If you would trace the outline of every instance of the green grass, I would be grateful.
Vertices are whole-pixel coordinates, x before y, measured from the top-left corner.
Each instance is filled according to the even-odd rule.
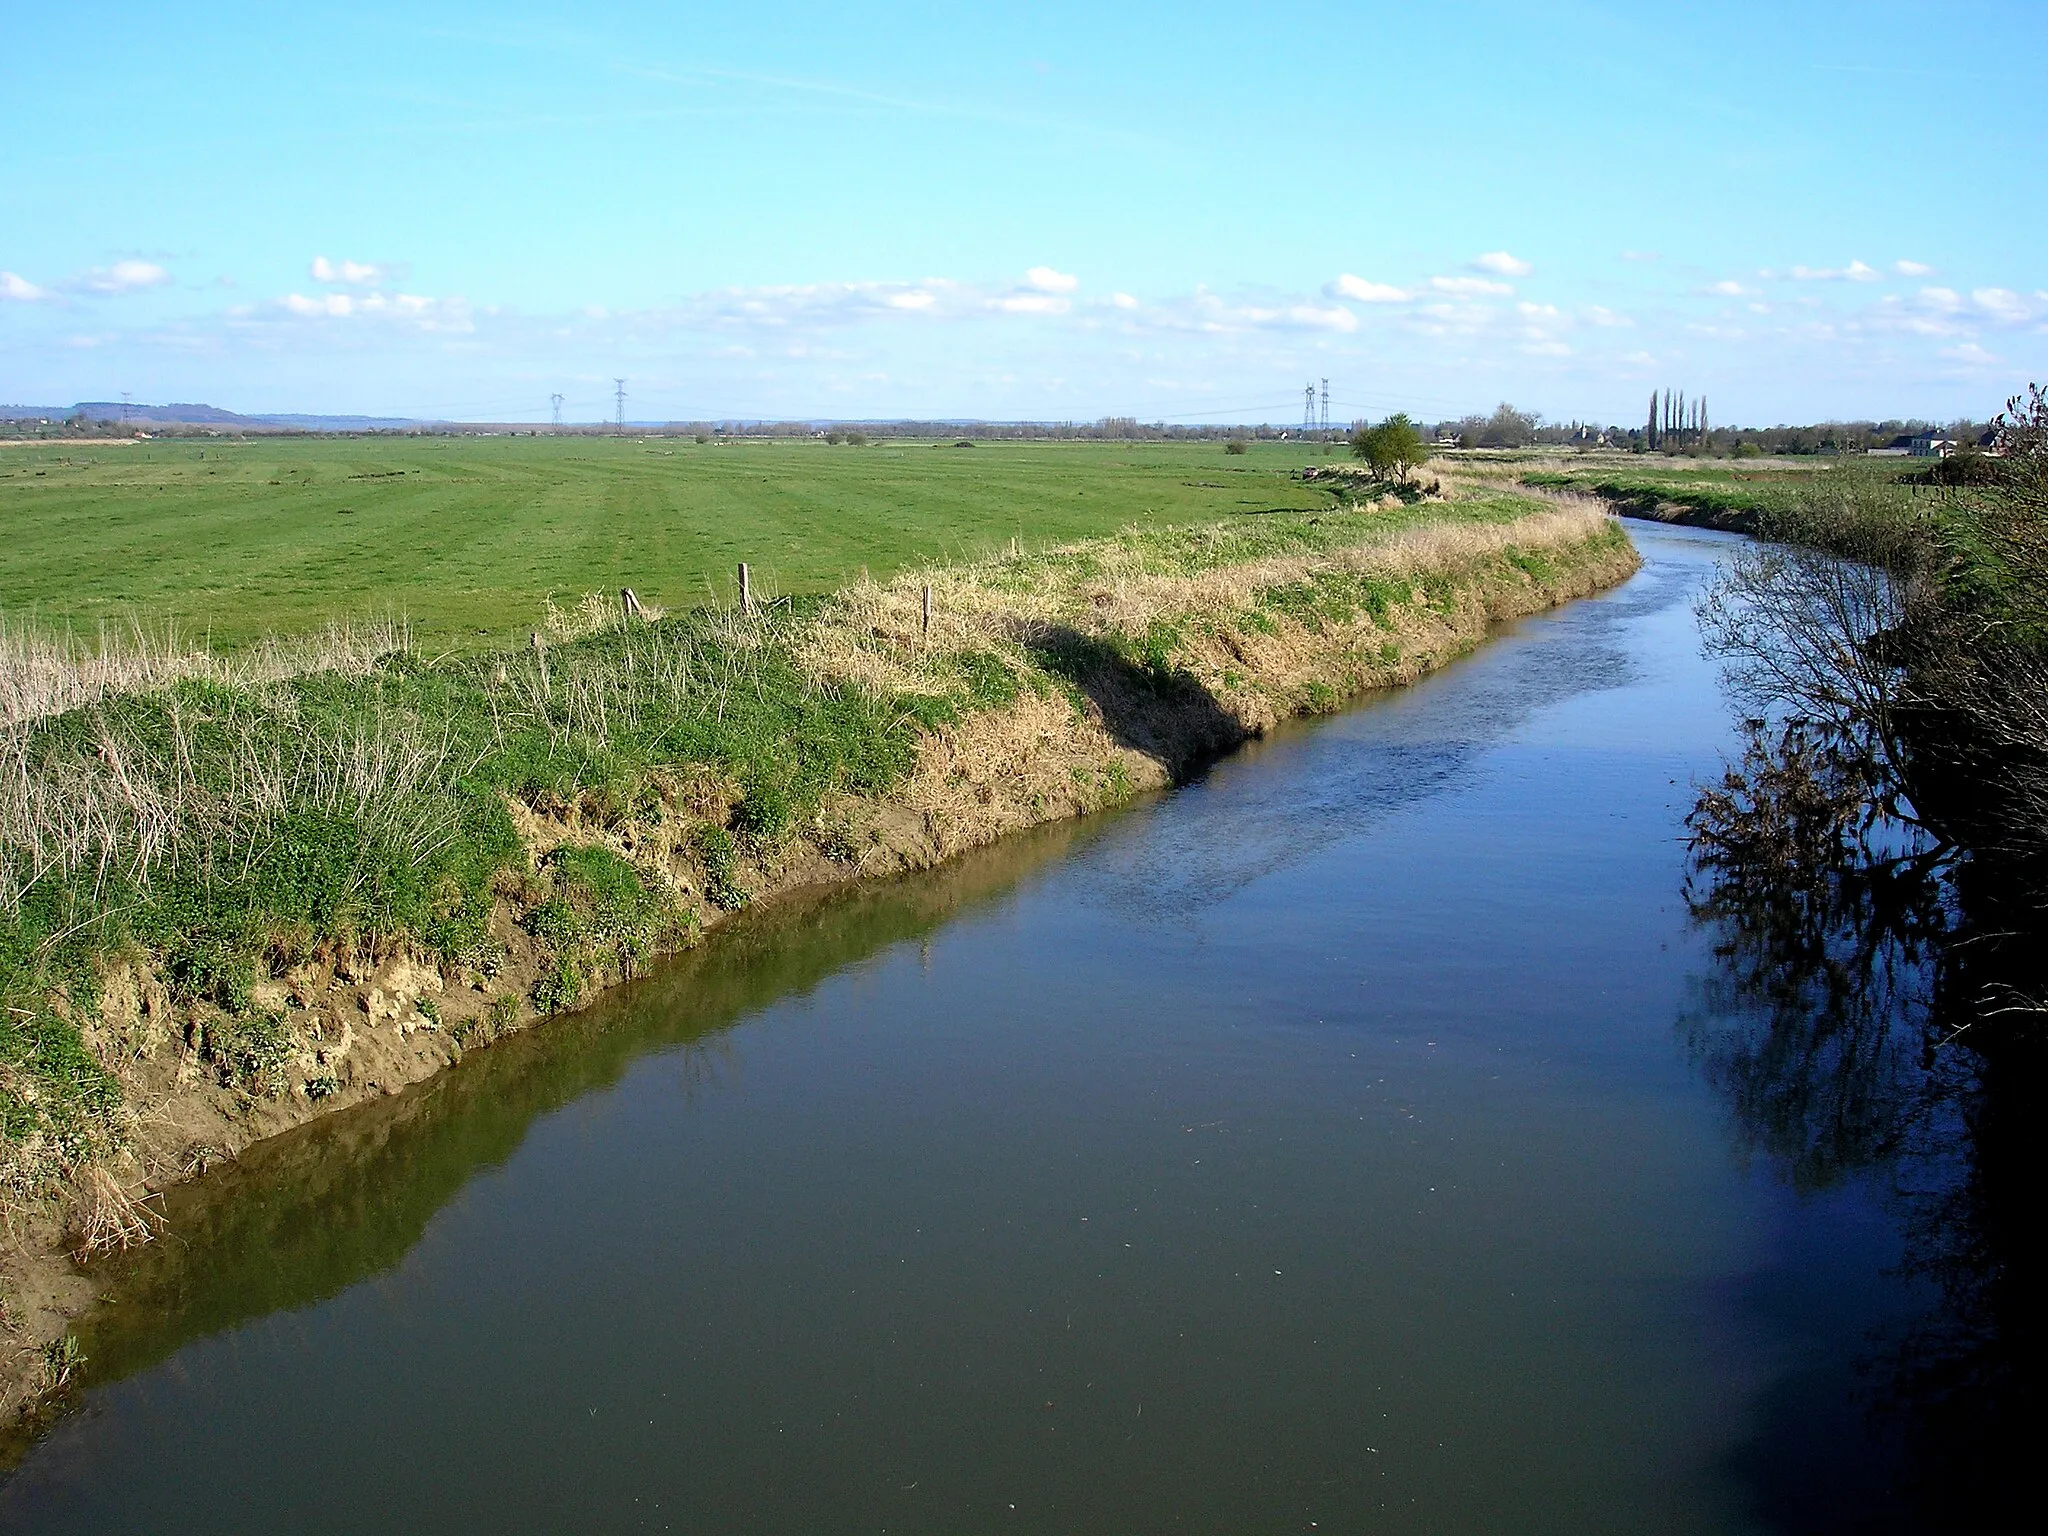
[[[827,592],[867,569],[880,578],[913,563],[981,555],[1019,537],[1027,546],[1104,535],[1134,524],[1191,523],[1279,509],[1326,508],[1330,493],[1289,476],[1338,448],[1253,443],[1245,456],[1226,456],[1221,443],[984,442],[967,449],[892,441],[856,448],[795,439],[719,442],[629,438],[384,438],[45,443],[0,448],[0,596],[10,617],[93,630],[102,619],[169,618],[223,646],[318,627],[329,618],[406,616],[429,647],[483,649],[522,637],[547,599],[627,586],[674,609],[730,592],[739,560],[766,591]]]
[[[1663,459],[1656,455],[1589,455],[1585,464],[1529,470],[1519,476],[1521,483],[1537,488],[1580,491],[1600,496],[1626,509],[1666,502],[1708,513],[1738,513],[1765,516],[1791,512],[1819,489],[1853,493],[1896,485],[1902,474],[1914,474],[1926,467],[1922,461],[1865,458],[1715,463]]]

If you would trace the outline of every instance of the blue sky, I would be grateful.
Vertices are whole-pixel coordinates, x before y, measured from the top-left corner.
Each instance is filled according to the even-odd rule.
[[[123,6],[77,11],[7,0],[0,57],[0,403],[201,400],[234,408],[544,420],[558,390],[571,420],[609,414],[612,377],[627,376],[630,416],[1298,419],[1302,381],[1329,377],[1338,416],[1451,415],[1508,399],[1557,419],[1638,420],[1656,386],[1707,395],[1717,421],[1758,423],[1858,415],[1983,415],[2048,366],[2048,131],[2037,104],[2048,69],[2048,5],[1871,3],[967,6]]]

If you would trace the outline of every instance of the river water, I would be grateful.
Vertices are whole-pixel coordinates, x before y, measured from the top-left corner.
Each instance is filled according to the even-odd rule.
[[[1730,547],[1723,535],[1636,526],[1646,569],[1618,591],[1521,624],[1424,683],[1255,745],[1187,788],[1090,823],[1045,829],[927,876],[761,915],[584,1014],[477,1054],[433,1083],[272,1142],[171,1200],[169,1236],[109,1276],[105,1304],[81,1325],[89,1388],[0,1489],[0,1527],[26,1531],[1708,1532],[1869,1528],[1894,1521],[1895,1430],[1873,1385],[1873,1350],[1923,1310],[1883,1169],[1813,1182],[1759,1154],[1713,1064],[1720,958],[1685,904],[1684,814],[1734,745],[1732,714],[1700,649],[1690,598]]]

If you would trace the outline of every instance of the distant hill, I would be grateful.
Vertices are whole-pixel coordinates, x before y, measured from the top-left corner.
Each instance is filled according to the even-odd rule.
[[[201,403],[174,403],[162,405],[97,401],[87,401],[68,406],[0,405],[0,420],[47,420],[58,423],[79,415],[91,421],[123,422],[138,425],[190,425],[249,429],[284,428],[311,431],[361,431],[402,429],[426,424],[409,418],[292,413],[244,415]]]
[[[232,426],[252,424],[258,420],[204,404],[175,403],[161,406],[98,401],[77,403],[68,414],[81,415],[90,420],[127,421],[142,424],[147,423]]]
[[[315,431],[360,431],[398,429],[438,424],[410,418],[284,413],[246,419],[259,423]]]

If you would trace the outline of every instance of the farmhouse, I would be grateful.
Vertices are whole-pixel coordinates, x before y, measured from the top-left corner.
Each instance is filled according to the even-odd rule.
[[[1912,434],[1903,434],[1893,438],[1885,447],[1867,450],[1868,456],[1906,456],[1924,458],[1945,458],[1956,450],[1956,442],[1933,430]]]

